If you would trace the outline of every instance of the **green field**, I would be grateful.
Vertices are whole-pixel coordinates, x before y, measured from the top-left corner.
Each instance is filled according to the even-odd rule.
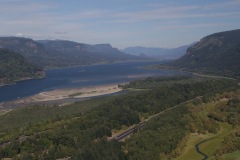
[[[237,152],[230,153],[223,156],[222,160],[240,160],[240,151],[235,151]]]
[[[190,159],[199,160],[203,159],[203,156],[200,154],[196,152],[196,144],[201,143],[199,142],[207,141],[199,145],[199,147],[201,151],[202,152],[208,156],[208,159],[215,159],[214,157],[214,153],[215,151],[220,145],[223,141],[225,136],[226,136],[231,132],[232,128],[231,124],[220,122],[220,129],[216,134],[208,133],[204,134],[196,133],[191,133],[189,136],[189,138],[185,148],[183,151],[183,153],[175,160],[183,160]],[[214,102],[206,104],[200,105],[199,108],[201,107],[201,112],[197,113],[206,117],[207,117],[207,113],[212,110],[213,110],[218,106],[226,103],[223,101],[217,101],[219,102]],[[229,154],[229,156],[235,156],[235,154]]]
[[[212,137],[214,135],[210,134],[205,135],[201,134],[197,134],[193,133],[195,134],[190,134],[189,139],[182,155],[176,159],[174,160],[185,160],[189,159],[200,160],[204,157],[203,156],[197,153],[195,149],[195,145],[201,142],[202,141],[203,141]]]
[[[181,160],[185,160],[189,159],[200,160],[204,157],[203,156],[196,152],[195,145],[203,141],[208,140],[199,146],[201,151],[209,157],[211,160],[214,152],[221,143],[223,140],[224,136],[225,136],[231,131],[231,127],[229,124],[223,123],[221,125],[221,130],[216,134],[207,133],[206,135],[194,133],[191,134],[187,143],[187,145],[185,149],[184,148],[184,153],[179,157],[176,159]]]
[[[206,142],[201,144],[200,147],[201,151],[204,153],[211,159],[212,155],[213,157],[214,152],[223,141],[225,136],[229,134],[232,128],[232,126],[226,123],[221,123],[220,126],[221,126],[221,130],[215,135],[211,138],[214,138],[207,141]]]

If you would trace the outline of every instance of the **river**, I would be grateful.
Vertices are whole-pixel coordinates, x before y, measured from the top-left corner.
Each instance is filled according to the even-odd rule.
[[[189,73],[184,72],[164,70],[157,70],[142,68],[147,65],[153,65],[161,63],[159,62],[121,62],[123,63],[106,64],[86,66],[78,66],[59,69],[52,69],[46,70],[46,76],[41,79],[36,79],[30,80],[20,81],[13,85],[4,86],[0,87],[0,102],[4,102],[14,100],[25,97],[33,95],[41,92],[48,91],[56,89],[70,88],[79,87],[85,87],[99,85],[127,82],[137,79],[153,76],[162,76],[181,75],[185,75]]]

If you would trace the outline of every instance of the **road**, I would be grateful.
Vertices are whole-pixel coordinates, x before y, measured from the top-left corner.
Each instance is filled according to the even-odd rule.
[[[129,129],[126,131],[120,134],[115,137],[114,138],[119,141],[120,140],[124,138],[138,130],[139,128],[143,127],[146,123],[147,120],[145,120],[145,121],[140,123],[134,127]]]
[[[134,127],[127,130],[114,137],[115,139],[119,141],[131,134],[132,134],[139,129],[146,125],[147,121],[148,121],[153,118],[165,113],[166,112],[183,104],[185,104],[195,99],[200,98],[203,96],[199,96],[197,97],[196,97],[187,101],[183,102],[179,104],[169,108],[165,110],[151,116],[147,119],[145,121],[141,122]]]
[[[141,122],[134,127],[129,129],[122,133],[116,136],[115,139],[119,141],[120,140],[135,132],[136,131],[146,125],[146,122],[153,118],[158,116],[166,112],[167,111],[168,111],[178,106],[177,104],[176,106],[169,108],[156,114],[151,116],[147,119],[145,121]],[[188,102],[183,102],[186,103]]]

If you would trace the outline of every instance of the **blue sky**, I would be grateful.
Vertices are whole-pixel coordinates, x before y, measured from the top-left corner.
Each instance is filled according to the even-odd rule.
[[[0,36],[22,36],[37,39],[64,39],[76,41],[82,43],[96,44],[103,43],[109,43],[120,49],[131,46],[159,47],[170,48],[192,43],[199,40],[205,36],[217,32],[236,29],[240,29],[240,0],[0,0]]]

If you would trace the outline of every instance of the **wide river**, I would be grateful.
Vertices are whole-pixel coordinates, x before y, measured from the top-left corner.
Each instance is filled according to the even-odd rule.
[[[41,79],[28,80],[22,81],[17,82],[15,85],[11,85],[0,87],[0,102],[4,102],[12,100],[16,100],[16,99],[33,95],[41,92],[46,91],[57,89],[80,87],[85,87],[98,85],[118,83],[124,82],[128,82],[132,80],[153,76],[160,76],[181,75],[185,75],[190,73],[176,71],[162,70],[158,70],[146,69],[142,67],[149,65],[159,64],[161,62],[123,62],[125,63],[106,64],[102,65],[82,66],[72,67],[60,69],[56,69],[46,70],[46,76]]]

